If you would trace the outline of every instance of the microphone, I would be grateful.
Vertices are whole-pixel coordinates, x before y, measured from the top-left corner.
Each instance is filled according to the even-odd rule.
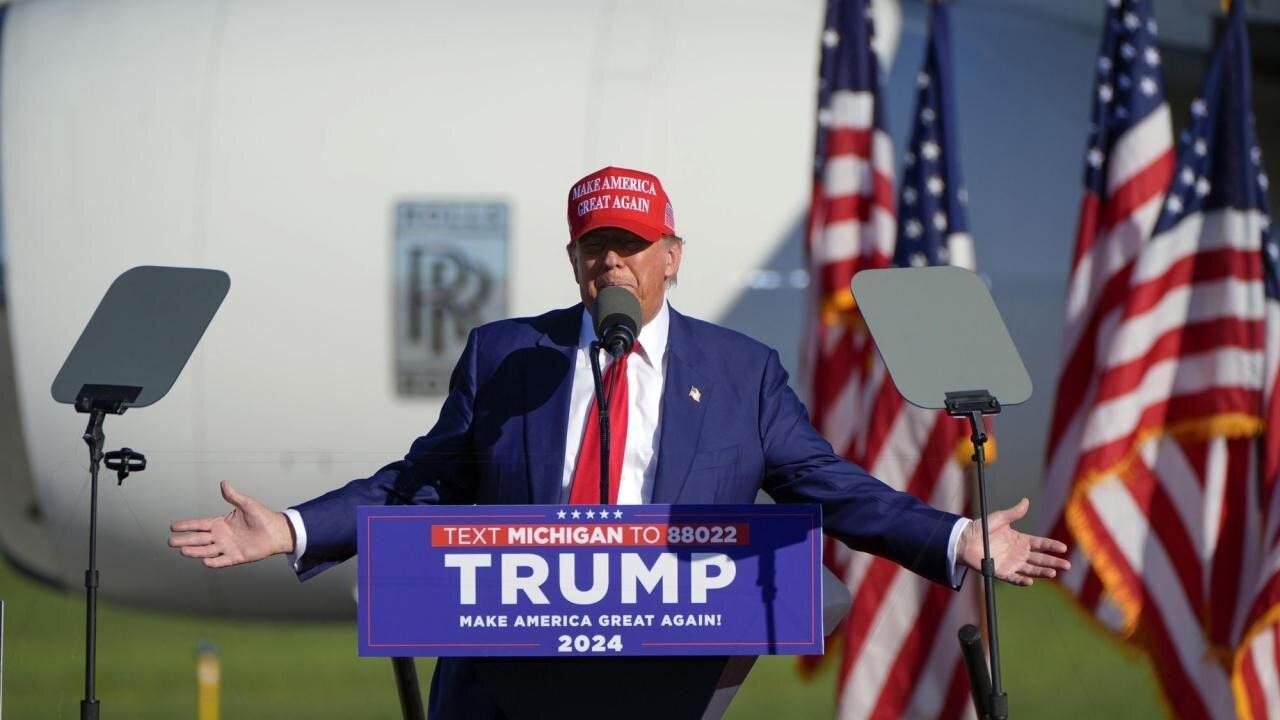
[[[632,350],[640,326],[641,310],[639,302],[635,295],[623,287],[609,286],[599,292],[594,304],[595,330],[601,345],[616,359]]]

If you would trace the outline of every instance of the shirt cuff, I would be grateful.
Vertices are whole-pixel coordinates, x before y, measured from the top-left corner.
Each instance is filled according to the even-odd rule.
[[[961,517],[953,526],[949,539],[947,557],[951,587],[956,590],[960,587],[967,573],[968,568],[957,563],[958,543],[964,530],[972,520]]]
[[[293,508],[287,508],[283,512],[293,528],[295,539],[294,551],[286,555],[287,560],[294,571],[298,573],[300,561],[306,550],[307,538],[305,525],[299,512]],[[949,555],[954,557],[954,550]]]

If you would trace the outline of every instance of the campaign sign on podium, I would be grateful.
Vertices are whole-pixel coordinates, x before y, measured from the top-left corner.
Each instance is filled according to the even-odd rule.
[[[359,573],[359,651],[362,656],[586,656],[822,654],[821,511],[817,505],[720,505],[522,506],[361,506],[358,511]]]

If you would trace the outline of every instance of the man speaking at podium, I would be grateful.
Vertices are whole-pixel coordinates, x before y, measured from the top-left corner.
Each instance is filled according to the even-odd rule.
[[[449,393],[434,427],[411,445],[407,455],[370,476],[279,513],[223,484],[223,495],[234,508],[227,516],[175,522],[170,545],[216,569],[286,553],[303,581],[356,554],[356,506],[411,504],[544,504],[601,502],[599,432],[588,346],[597,337],[590,311],[603,288],[623,287],[639,300],[641,325],[633,351],[603,366],[605,386],[620,378],[611,394],[610,503],[751,504],[761,488],[777,501],[821,504],[824,530],[856,549],[886,557],[935,582],[958,588],[965,568],[979,568],[982,554],[980,526],[894,490],[836,454],[810,424],[805,408],[790,388],[776,351],[739,333],[682,315],[668,305],[665,290],[676,281],[684,242],[676,233],[672,205],[657,177],[644,172],[608,166],[574,183],[568,197],[569,258],[582,303],[534,317],[498,321],[473,329],[451,378]],[[1062,543],[1021,533],[1009,525],[1028,511],[1027,500],[990,515],[991,549],[1000,579],[1023,586],[1068,567]],[[441,658],[432,684],[431,707],[433,717],[493,718],[502,716],[477,685],[466,660]]]

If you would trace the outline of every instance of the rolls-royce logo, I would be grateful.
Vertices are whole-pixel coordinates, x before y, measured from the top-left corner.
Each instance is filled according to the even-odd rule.
[[[501,203],[469,203],[403,202],[396,208],[396,358],[398,391],[403,395],[430,395],[445,393],[451,372],[472,327],[506,316],[507,242],[507,206]]]
[[[447,340],[455,342],[464,341],[469,330],[482,322],[481,311],[492,290],[492,281],[486,269],[471,262],[460,250],[431,251],[425,248],[414,248],[409,251],[409,277],[407,302],[409,307],[407,337],[412,344],[426,342],[428,350],[436,356],[444,355],[448,347]]]

